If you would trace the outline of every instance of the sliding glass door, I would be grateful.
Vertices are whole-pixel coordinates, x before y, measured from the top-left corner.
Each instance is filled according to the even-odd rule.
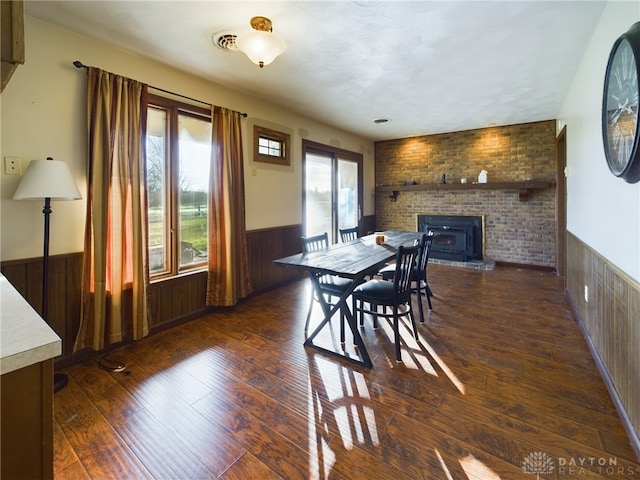
[[[338,229],[358,226],[361,217],[362,193],[362,155],[311,142],[303,141],[303,176],[303,201],[304,205],[303,234],[309,236],[328,232],[331,244],[339,241]]]
[[[361,191],[358,181],[360,168],[358,162],[339,158],[337,160],[337,220],[338,228],[349,228],[359,224],[361,206],[360,208],[359,194]]]

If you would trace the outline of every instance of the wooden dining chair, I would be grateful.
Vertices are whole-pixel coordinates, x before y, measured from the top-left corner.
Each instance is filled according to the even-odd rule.
[[[420,323],[424,323],[424,316],[422,300],[422,294],[426,298],[429,311],[433,310],[431,299],[433,295],[428,283],[427,276],[427,268],[429,259],[434,236],[433,233],[426,233],[421,236],[419,243],[420,251],[412,275],[412,292],[417,294],[418,308],[419,309]],[[381,269],[378,274],[384,280],[391,280],[395,273],[395,265],[389,265]]]
[[[396,362],[402,362],[400,345],[399,322],[399,317],[408,316],[411,322],[414,336],[418,340],[418,333],[411,304],[411,287],[414,267],[420,252],[421,245],[415,245],[411,247],[400,246],[397,250],[393,281],[378,279],[372,279],[356,287],[352,294],[354,320],[359,322],[360,326],[363,326],[363,317],[365,313],[373,316],[374,329],[377,329],[377,318],[381,316],[392,319],[392,325],[394,333],[395,352]],[[392,315],[387,314],[387,307],[392,309]],[[365,303],[370,304],[368,309],[364,308]],[[382,306],[382,311],[377,310]]]
[[[351,285],[352,281],[349,279],[332,275],[319,275],[318,279],[319,287],[319,293],[314,289],[311,299],[305,324],[305,338],[307,335],[314,303],[320,299],[316,295],[324,295],[328,304],[333,307],[332,297],[341,297],[344,293]],[[303,251],[304,253],[323,250],[329,247],[328,232],[323,232],[325,233],[313,236],[301,237]],[[344,335],[344,314],[341,310],[341,343],[345,342]]]
[[[342,243],[354,240],[358,238],[358,227],[357,226],[353,227],[340,229],[339,230],[340,235]]]

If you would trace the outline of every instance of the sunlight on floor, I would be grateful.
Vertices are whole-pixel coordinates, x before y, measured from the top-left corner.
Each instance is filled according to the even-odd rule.
[[[429,357],[438,365],[460,393],[465,394],[466,390],[464,385],[453,372],[446,363],[437,353],[429,343],[427,338],[420,333],[420,326],[418,327],[419,337],[418,341],[415,340],[412,329],[408,322],[401,321],[399,328],[402,341],[402,357],[404,365],[407,369],[420,369],[434,376],[438,376],[438,373],[430,361]],[[388,338],[391,345],[393,345],[394,339],[394,333],[390,322],[381,319],[378,324],[380,329],[382,329]]]
[[[430,361],[425,352],[414,338],[413,333],[410,327],[402,322],[400,322],[400,334],[402,341],[402,357],[405,368],[415,370],[421,370],[433,376],[438,376],[438,373]],[[381,319],[379,322],[379,330],[383,331],[387,337],[390,345],[393,346],[394,342],[394,334],[393,329],[390,323]],[[395,356],[391,359],[395,364]]]
[[[439,449],[434,449],[435,453],[442,467],[443,471],[444,474],[445,472],[446,478],[448,480],[453,480],[453,477],[448,467],[447,466],[445,461],[442,456],[438,450]]]
[[[460,464],[467,475],[470,479],[495,480],[500,480],[500,476],[483,463],[470,454],[459,460]]]
[[[371,400],[365,377],[361,374],[334,362],[315,356],[312,361],[316,364],[310,379],[309,412],[308,422],[309,426],[309,450],[318,454],[310,457],[310,478],[329,478],[331,470],[335,462],[335,453],[328,445],[330,437],[337,431],[344,449],[351,450],[356,445],[367,445],[380,446],[380,441],[374,408],[368,405]]]
[[[466,476],[469,480],[500,480],[500,476],[483,463],[470,454],[466,455],[468,456],[458,460]],[[433,449],[441,465],[447,480],[453,480],[454,478],[444,459],[438,449]]]
[[[465,394],[466,390],[464,385],[453,372],[446,363],[429,344],[428,340],[421,336],[420,342],[420,346],[424,348],[443,371],[454,385],[460,393]]]

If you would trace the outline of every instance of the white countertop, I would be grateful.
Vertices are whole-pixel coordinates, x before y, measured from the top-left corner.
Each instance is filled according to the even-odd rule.
[[[0,374],[5,374],[36,363],[52,358],[61,354],[61,339],[28,303],[4,276],[0,274]]]

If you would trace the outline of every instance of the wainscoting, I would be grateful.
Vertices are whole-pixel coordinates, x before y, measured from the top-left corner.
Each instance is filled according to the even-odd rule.
[[[81,298],[82,252],[63,255],[51,256],[49,266],[48,323],[62,339],[62,354],[54,360],[57,367],[74,363],[81,354],[72,355],[73,345],[79,326]],[[247,232],[248,253],[251,279],[254,292],[264,291],[300,277],[300,272],[272,265],[274,259],[300,252],[301,225],[291,225]],[[207,275],[205,271],[152,283],[149,294],[150,300],[150,327],[154,332],[204,314],[211,310],[205,304]],[[3,274],[38,313],[42,314],[42,257],[2,262],[0,270]]]
[[[566,286],[568,295],[592,349],[596,362],[600,365],[604,375],[614,389],[611,393],[614,399],[624,410],[620,415],[636,433],[630,432],[630,438],[635,438],[637,454],[640,456],[638,437],[640,430],[640,356],[640,285],[615,267],[568,231],[567,238],[567,269]],[[588,286],[589,302],[585,302],[584,291]]]
[[[283,284],[294,279],[302,277],[300,273],[292,270],[273,265],[273,260],[301,252],[302,224],[295,225],[248,231],[247,235],[247,244],[253,292],[260,292]]]
[[[192,318],[206,311],[205,301],[206,297],[207,272],[199,272],[174,278],[158,281],[151,284],[149,292],[150,324],[151,331],[168,326],[176,322]]]

